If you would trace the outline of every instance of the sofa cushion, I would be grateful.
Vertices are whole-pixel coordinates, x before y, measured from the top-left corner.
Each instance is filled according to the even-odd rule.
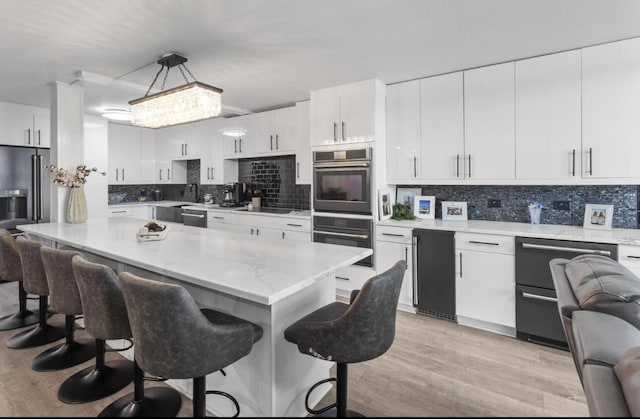
[[[640,347],[636,347],[627,351],[615,366],[614,370],[622,389],[629,410],[632,416],[636,417],[640,416]]]
[[[566,274],[579,305],[581,309],[602,312],[614,315],[627,321],[640,330],[640,280],[632,272],[616,261],[606,257],[597,255],[581,255],[571,260],[566,266]]]
[[[583,376],[583,384],[585,396],[589,411],[590,417],[627,417],[631,416],[621,387],[613,368],[609,366],[595,365],[584,365]]]

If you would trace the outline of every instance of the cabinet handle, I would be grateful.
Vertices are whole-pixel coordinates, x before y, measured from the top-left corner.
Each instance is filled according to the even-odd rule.
[[[210,167],[207,167],[207,180],[210,180]]]
[[[257,237],[259,234],[259,230],[260,229],[256,228],[256,233]]]
[[[341,131],[342,133],[342,142],[345,142],[346,140],[346,135],[345,133],[346,129],[346,125],[344,121],[341,121],[342,127]]]
[[[479,244],[486,245],[499,246],[499,243],[488,242],[476,241],[470,241],[467,243],[474,244]]]
[[[237,139],[234,139],[234,153],[237,153]]]
[[[627,258],[632,259],[640,259],[640,256],[628,255]]]
[[[589,149],[589,175],[592,176],[593,174],[592,156],[593,154],[591,146]]]
[[[184,154],[184,144],[181,144],[181,156],[184,156],[185,152]]]
[[[542,245],[530,243],[522,243],[522,248],[527,249],[547,250],[554,251],[559,251],[572,253],[583,254],[594,254],[598,255],[611,256],[611,252],[607,250],[595,249],[586,249],[567,247],[562,246]]]
[[[242,153],[242,140],[240,137],[239,142],[239,152]]]
[[[405,246],[405,270],[408,270],[408,248],[409,247]]]
[[[110,213],[115,214],[120,213],[124,213],[128,212],[125,210],[121,210],[123,211],[113,211]]]
[[[457,155],[456,156],[456,178],[459,178],[459,158],[460,158],[459,154]]]
[[[270,135],[270,150],[273,150],[273,135]]]
[[[159,179],[161,182],[162,178],[162,169],[159,169]]]
[[[211,167],[211,180],[214,180],[215,178],[215,167]]]
[[[462,259],[462,252],[460,252],[459,257],[459,267],[460,265],[459,273],[459,277],[462,278],[463,276]]]
[[[188,155],[188,143],[185,143],[185,156]]]
[[[251,235],[253,235],[254,231],[253,227],[252,229],[251,227]]]
[[[167,180],[171,180],[170,171],[170,169],[167,169]]]
[[[27,130],[28,134],[27,144],[29,144],[30,146],[31,142],[31,129],[29,129]]]
[[[539,300],[551,302],[556,302],[557,304],[557,298],[552,297],[542,296],[525,292],[522,292],[522,297],[526,298]]]
[[[576,177],[575,176],[576,162],[576,151],[574,148],[572,151],[572,176]]]
[[[277,143],[279,143],[278,139],[279,141],[279,136],[277,133],[275,137],[276,141],[276,150],[280,149],[279,148],[279,144]]]
[[[297,167],[297,178],[300,178],[300,163],[298,162],[296,163]]]
[[[116,181],[120,180],[119,179],[118,172],[119,169],[116,168]]]
[[[122,172],[122,181],[125,181],[125,170],[123,167]]]
[[[417,176],[417,158],[415,155],[413,158],[414,177],[415,179]]]
[[[468,159],[468,169],[469,167],[468,173],[468,177],[471,178],[471,154],[469,154]]]
[[[336,133],[337,125],[334,121],[333,127],[333,131],[334,143],[337,142],[337,138]]]
[[[300,224],[294,224],[288,223],[285,225],[294,227],[298,227],[302,228],[302,225]]]
[[[336,275],[335,277],[336,279],[347,280],[345,281],[351,280],[347,277],[343,277],[339,276]]]
[[[211,218],[216,219],[224,220],[224,217],[220,216],[214,216]]]
[[[404,237],[404,235],[402,234],[386,233],[382,233],[383,236],[387,236],[400,237]]]
[[[414,236],[412,239],[412,252],[413,264],[412,275],[413,297],[413,305],[416,306],[418,305],[418,289],[417,285],[418,276],[417,271],[418,261],[417,254],[418,242],[418,238]]]
[[[285,239],[285,233],[283,230],[282,235],[282,239]]]
[[[37,132],[38,134],[38,145],[41,145],[41,131],[39,128]]]

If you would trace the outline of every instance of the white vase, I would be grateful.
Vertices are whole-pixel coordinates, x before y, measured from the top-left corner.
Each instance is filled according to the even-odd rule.
[[[68,223],[82,223],[86,222],[87,218],[87,206],[86,199],[83,187],[79,187],[75,188],[70,188],[68,200],[67,213],[66,219]]]

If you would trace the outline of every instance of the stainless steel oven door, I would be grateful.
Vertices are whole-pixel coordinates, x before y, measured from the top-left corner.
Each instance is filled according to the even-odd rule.
[[[372,240],[371,235],[358,232],[336,231],[324,231],[314,230],[313,235],[313,241],[315,242],[363,248],[372,248]],[[369,256],[353,264],[362,266],[373,267],[373,257]]]
[[[367,162],[362,164],[344,166],[323,164],[314,166],[314,196],[313,203],[315,211],[364,214],[370,215],[372,211],[372,200],[370,190],[370,166]]]

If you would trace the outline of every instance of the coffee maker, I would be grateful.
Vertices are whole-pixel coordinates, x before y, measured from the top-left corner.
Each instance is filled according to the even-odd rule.
[[[242,201],[244,200],[244,183],[232,182],[224,185],[224,194],[223,201],[221,206],[226,207],[231,207],[238,206],[242,205]]]

